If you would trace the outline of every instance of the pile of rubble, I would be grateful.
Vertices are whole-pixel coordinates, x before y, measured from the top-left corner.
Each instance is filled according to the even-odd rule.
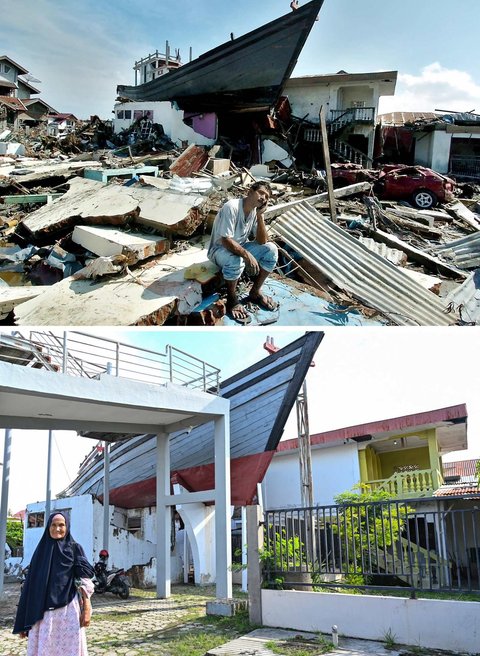
[[[0,156],[0,321],[7,325],[226,325],[223,279],[206,255],[211,224],[219,208],[228,198],[242,196],[255,179],[269,179],[274,195],[265,216],[271,236],[279,245],[281,256],[277,272],[267,281],[268,291],[280,301],[278,313],[257,313],[253,325],[269,323],[305,325],[352,324],[440,325],[480,323],[479,299],[480,225],[478,194],[435,210],[419,211],[404,203],[380,202],[373,196],[371,180],[328,192],[324,176],[316,172],[302,173],[293,168],[259,165],[248,169],[237,166],[219,150],[191,145],[181,151],[155,131],[156,148],[123,135],[124,145],[107,144],[107,148],[84,149],[74,155],[52,150],[53,157],[38,156]],[[98,138],[98,126],[89,125],[69,145]]]

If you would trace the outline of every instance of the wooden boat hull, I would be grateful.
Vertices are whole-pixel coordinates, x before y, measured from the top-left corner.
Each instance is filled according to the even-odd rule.
[[[267,110],[275,105],[287,80],[290,76],[324,1],[313,0],[304,6],[241,37],[232,40],[202,55],[195,60],[150,82],[136,86],[118,85],[117,92],[119,98],[137,101],[175,101],[181,109],[199,111],[256,111]]]
[[[261,482],[283,433],[285,424],[302,386],[315,352],[323,338],[323,332],[311,332],[222,383],[219,394],[231,401],[231,491],[233,505],[248,505],[255,496],[257,483]],[[129,435],[124,440],[112,443],[110,454],[110,503],[125,508],[135,508],[155,505],[156,457],[156,437],[152,435]],[[191,491],[212,489],[214,470],[214,422],[209,423],[172,435],[170,440],[171,474],[172,482],[178,482]],[[101,498],[103,491],[103,457],[101,452],[94,450],[80,468],[77,477],[63,493],[68,496],[90,493]],[[112,434],[88,433],[89,437],[106,441],[114,439]]]

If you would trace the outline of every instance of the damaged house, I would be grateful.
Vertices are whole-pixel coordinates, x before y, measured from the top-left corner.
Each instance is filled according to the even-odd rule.
[[[24,67],[18,64],[7,56],[3,55],[0,59],[0,130],[9,127],[17,128],[25,122],[37,121],[50,112],[54,113],[56,111],[41,99],[31,97],[40,94],[39,90],[30,84],[30,79],[35,80]]]
[[[422,165],[464,181],[476,183],[480,182],[480,115],[473,112],[456,113],[436,112],[425,113],[419,112],[395,112],[379,116],[378,133],[378,154],[386,161]]]

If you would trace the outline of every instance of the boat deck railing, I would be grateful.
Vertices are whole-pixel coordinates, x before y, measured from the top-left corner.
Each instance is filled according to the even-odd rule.
[[[94,379],[106,374],[152,384],[164,384],[168,382],[194,389],[217,394],[219,390],[221,370],[200,359],[170,345],[166,345],[165,352],[160,352],[111,339],[77,331],[67,331],[57,334],[52,332],[31,330],[27,337],[18,331],[0,335],[0,359],[15,364],[36,368],[42,368],[69,375]]]

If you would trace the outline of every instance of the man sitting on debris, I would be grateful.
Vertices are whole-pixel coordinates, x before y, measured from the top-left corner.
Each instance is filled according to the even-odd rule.
[[[241,304],[237,295],[237,285],[244,268],[253,278],[253,283],[247,300],[266,310],[275,310],[278,306],[272,298],[263,294],[261,288],[267,277],[273,270],[277,262],[278,252],[276,245],[269,241],[263,214],[271,194],[271,190],[268,184],[260,181],[252,184],[245,198],[229,200],[219,211],[214,221],[208,254],[208,258],[221,269],[227,288],[227,311],[235,321],[245,324],[250,322],[250,317],[245,307]],[[251,234],[255,237],[254,241],[249,241]]]

